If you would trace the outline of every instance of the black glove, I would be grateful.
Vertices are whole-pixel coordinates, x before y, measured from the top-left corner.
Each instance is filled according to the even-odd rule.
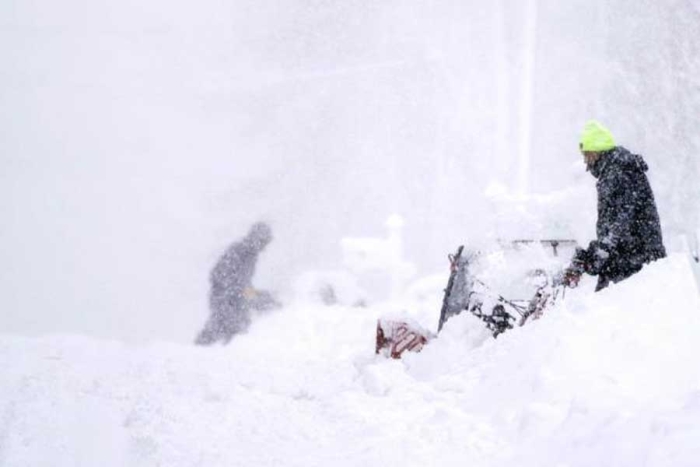
[[[560,283],[567,287],[573,288],[577,286],[583,273],[588,271],[588,269],[590,262],[590,256],[587,251],[581,248],[576,248],[576,251],[569,266],[561,273]]]

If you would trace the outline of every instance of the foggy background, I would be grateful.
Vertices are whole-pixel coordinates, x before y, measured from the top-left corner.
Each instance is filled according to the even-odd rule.
[[[680,248],[682,238],[700,226],[700,61],[700,2],[619,0],[527,1],[282,1],[254,0],[184,2],[4,0],[0,10],[0,332],[27,334],[67,332],[139,341],[158,339],[190,342],[207,315],[207,273],[220,253],[259,219],[269,220],[276,236],[259,263],[255,284],[285,293],[296,276],[304,271],[338,267],[343,236],[385,236],[384,222],[392,212],[404,216],[404,253],[422,274],[446,270],[445,255],[457,245],[493,235],[494,207],[486,194],[496,183],[519,195],[578,189],[569,210],[580,214],[568,229],[583,242],[594,235],[595,181],[584,171],[577,148],[580,129],[587,118],[598,118],[612,130],[618,143],[646,157],[668,249]]]

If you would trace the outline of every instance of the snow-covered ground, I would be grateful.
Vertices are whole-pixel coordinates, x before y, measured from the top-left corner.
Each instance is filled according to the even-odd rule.
[[[700,354],[700,301],[686,255],[674,255],[645,268],[641,273],[598,294],[592,294],[593,280],[588,279],[541,319],[492,339],[477,320],[465,313],[448,322],[442,334],[419,354],[410,354],[398,362],[373,355],[374,327],[378,316],[398,311],[391,303],[363,308],[296,303],[257,319],[247,335],[234,339],[228,347],[206,348],[160,342],[141,346],[77,336],[30,338],[0,336],[0,466],[404,466],[409,465],[534,466],[697,466],[700,455],[700,369],[697,359]]]

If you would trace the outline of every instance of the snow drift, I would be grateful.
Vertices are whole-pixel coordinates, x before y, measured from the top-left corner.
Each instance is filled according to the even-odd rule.
[[[398,362],[373,355],[373,335],[376,317],[395,310],[391,303],[364,308],[297,303],[276,313],[258,318],[249,332],[226,347],[204,348],[160,343],[140,347],[70,335],[34,339],[0,336],[0,466],[122,466],[358,465],[591,466],[697,466],[700,434],[700,368],[695,363],[700,350],[700,301],[686,257],[677,255],[650,265],[629,280],[597,294],[592,294],[593,281],[585,282],[539,320],[492,340],[479,321],[465,313],[449,321],[440,336],[418,354],[411,354]]]

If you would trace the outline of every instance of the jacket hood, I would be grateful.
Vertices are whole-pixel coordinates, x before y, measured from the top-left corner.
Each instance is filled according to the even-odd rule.
[[[596,179],[610,167],[618,167],[626,169],[636,169],[644,172],[648,171],[648,166],[641,155],[631,153],[629,150],[621,146],[617,146],[611,150],[603,153],[601,157],[590,169],[591,173]]]
[[[263,222],[258,222],[251,227],[248,233],[242,242],[245,247],[258,252],[265,248],[265,247],[272,239],[272,233],[269,225]]]

